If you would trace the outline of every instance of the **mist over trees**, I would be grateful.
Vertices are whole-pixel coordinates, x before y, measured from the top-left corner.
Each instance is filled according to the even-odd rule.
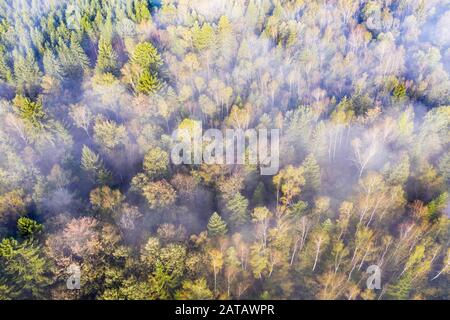
[[[158,0],[4,0],[0,2],[0,299],[450,299],[450,226],[450,1],[446,0],[229,0]],[[205,129],[280,129],[280,169],[275,176],[262,176],[257,165],[174,165],[170,160],[174,129],[190,129],[199,121]],[[67,290],[68,268],[74,264],[81,267],[81,290]],[[380,268],[382,289],[367,289],[368,267],[375,264]]]

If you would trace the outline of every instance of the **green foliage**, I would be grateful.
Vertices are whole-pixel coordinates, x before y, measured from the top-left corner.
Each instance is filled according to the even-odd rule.
[[[0,245],[0,276],[1,281],[0,286],[7,286],[9,292],[7,297],[12,298],[19,297],[23,299],[39,299],[45,297],[52,281],[51,274],[51,267],[48,262],[43,256],[41,247],[31,242],[27,241],[20,243],[13,239],[3,239]]]
[[[138,80],[137,89],[138,92],[146,94],[151,94],[156,92],[161,88],[161,84],[156,76],[146,69],[140,76]]]
[[[404,83],[400,82],[394,87],[393,92],[393,97],[397,100],[395,101],[400,101],[402,100],[407,96],[406,87]]]
[[[143,42],[136,45],[130,60],[131,64],[129,74],[130,81],[133,85],[138,93],[150,94],[154,93],[160,89],[162,85],[158,78],[159,67],[162,65],[162,60],[156,48],[149,42]]]
[[[94,152],[87,146],[83,146],[82,150],[81,163],[81,167],[89,176],[92,182],[102,184],[108,183],[111,179],[111,174],[105,167],[99,155]]]
[[[373,103],[371,99],[367,94],[363,95],[360,94],[353,97],[352,96],[351,102],[352,108],[356,116],[358,116],[365,115]]]
[[[39,235],[42,231],[43,230],[43,226],[37,222],[29,218],[25,217],[20,217],[17,222],[17,227],[20,235],[25,238],[32,237]]]
[[[208,300],[213,298],[212,292],[210,291],[204,278],[200,278],[202,279],[197,279],[193,281],[189,280],[184,281],[182,285],[182,289],[177,292],[175,296],[176,299],[187,300]]]
[[[207,49],[212,48],[215,42],[215,32],[211,25],[208,23],[204,23],[200,28],[198,24],[194,25],[192,32],[193,42],[194,48],[195,48],[200,51],[203,50]]]
[[[321,185],[321,174],[320,167],[317,162],[313,154],[309,154],[305,159],[302,164],[302,166],[304,171],[303,175],[305,179],[305,188],[306,190],[310,190],[315,192],[318,191]]]
[[[19,115],[31,125],[37,128],[42,128],[46,115],[43,109],[41,100],[36,101],[32,101],[28,98],[18,95],[14,99],[13,103],[16,108]]]
[[[404,185],[406,182],[410,174],[410,161],[408,156],[403,156],[399,162],[393,167],[389,173],[388,179],[388,182],[394,185]]]
[[[262,278],[263,274],[267,269],[269,264],[268,257],[267,253],[268,254],[267,250],[265,250],[258,244],[254,244],[250,249],[250,261],[249,261],[253,275],[255,278],[260,279]]]
[[[81,46],[79,42],[76,38],[72,37],[68,46],[66,43],[59,43],[57,49],[58,56],[61,66],[62,74],[65,79],[79,81],[83,78],[84,74],[88,69],[90,64],[90,61],[84,50]]]
[[[135,46],[131,59],[131,62],[144,70],[152,69],[153,71],[162,64],[162,60],[156,48],[149,42],[142,42]]]
[[[114,50],[110,41],[106,40],[108,39],[101,38],[98,45],[98,54],[97,58],[96,71],[100,73],[109,73],[117,75],[118,71],[118,55]]]
[[[208,222],[207,228],[208,230],[208,234],[212,237],[216,237],[225,235],[227,232],[227,226],[226,222],[222,220],[222,219],[218,214],[217,212],[214,212],[211,216]]]
[[[12,71],[8,63],[8,59],[7,57],[6,50],[1,44],[0,47],[0,80],[10,83],[13,81],[13,76]]]
[[[63,75],[62,66],[59,60],[51,50],[46,50],[43,57],[43,63],[45,74],[54,77],[54,78],[59,80],[63,78]]]
[[[427,217],[430,222],[436,222],[442,212],[444,211],[448,204],[449,195],[447,192],[443,192],[445,193],[440,194],[437,198],[431,201],[428,205],[428,215]]]
[[[153,298],[158,299],[167,299],[171,297],[175,288],[183,276],[185,271],[186,249],[184,246],[177,244],[170,244],[162,248],[157,238],[149,238],[142,252],[141,258],[152,272],[149,280]]]
[[[143,281],[139,281],[138,279],[131,277],[132,278],[125,279],[118,288],[107,288],[99,298],[102,300],[147,300],[154,297],[151,294],[152,288],[149,282]]]
[[[265,195],[266,195],[264,184],[261,181],[257,186],[253,194],[253,196],[252,201],[255,206],[264,204]]]
[[[164,176],[168,172],[169,162],[169,156],[167,152],[158,147],[152,149],[145,155],[143,165],[144,170],[147,175],[151,178],[155,178]]]
[[[247,210],[249,202],[244,196],[237,192],[226,204],[226,210],[229,215],[229,219],[234,226],[240,226],[244,224],[249,221],[249,215]]]
[[[14,66],[14,78],[17,86],[17,90],[18,94],[31,96],[35,96],[38,90],[41,73],[38,65],[34,55],[31,51],[28,51],[26,55],[24,56],[17,52],[14,52],[15,57],[14,58],[15,61]],[[5,75],[8,76],[8,74]]]
[[[127,136],[126,130],[124,126],[118,124],[113,121],[108,120],[98,119],[94,125],[94,139],[97,143],[100,146],[108,151],[112,151],[119,146],[124,144],[126,140]]]
[[[12,294],[12,289],[6,285],[2,284],[0,284],[0,300],[12,300],[13,298],[17,298]]]
[[[412,276],[409,272],[400,278],[397,283],[389,287],[387,294],[390,298],[397,300],[407,300],[409,297],[412,290]]]
[[[139,0],[135,2],[135,4],[136,18],[137,22],[145,21],[151,18],[150,8],[149,5],[149,1],[147,0]]]

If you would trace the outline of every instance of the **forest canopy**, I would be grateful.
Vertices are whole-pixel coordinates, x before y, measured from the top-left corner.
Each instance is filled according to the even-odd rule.
[[[170,0],[4,0],[0,2],[0,299],[450,299],[450,260],[450,0]],[[280,169],[274,176],[261,176],[259,165],[173,164],[170,158],[174,129],[189,129],[199,121],[205,129],[278,129],[280,133]],[[368,288],[368,268],[375,265],[381,270],[381,288]],[[80,289],[70,290],[66,282],[74,265],[80,267]]]

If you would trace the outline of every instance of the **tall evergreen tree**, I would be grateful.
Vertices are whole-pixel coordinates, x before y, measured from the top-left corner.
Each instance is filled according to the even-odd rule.
[[[244,224],[249,221],[249,214],[247,209],[249,202],[242,194],[236,193],[226,204],[226,209],[229,215],[230,220],[234,226],[240,226]]]
[[[207,227],[208,231],[208,234],[213,237],[226,235],[227,231],[227,225],[225,221],[219,216],[217,212],[214,212],[211,216],[208,223]]]
[[[400,300],[407,300],[409,297],[410,293],[412,289],[412,275],[409,271],[401,277],[396,284],[390,286],[387,291],[387,296],[391,298],[391,299]]]
[[[49,286],[52,282],[51,275],[51,267],[48,262],[44,257],[42,253],[42,248],[32,242],[28,241],[21,243],[13,239],[4,239],[0,244],[0,286],[6,286],[10,288],[10,294],[12,298],[29,299],[41,299],[49,296],[48,293]]]
[[[37,128],[41,128],[46,117],[46,115],[43,109],[41,100],[36,101],[32,101],[31,99],[18,95],[13,100],[14,105],[17,109],[17,111],[21,117],[23,119],[33,126]]]
[[[149,42],[142,42],[135,46],[131,59],[131,77],[136,84],[136,90],[141,93],[148,94],[154,93],[161,88],[161,84],[158,78],[159,67],[162,65],[162,60],[156,48]]]
[[[43,230],[43,226],[32,219],[25,217],[20,217],[17,222],[17,226],[19,233],[21,236],[26,238],[35,236],[39,234]]]
[[[305,159],[302,164],[304,171],[303,175],[305,179],[305,182],[304,191],[311,191],[315,192],[316,191],[320,188],[321,182],[321,174],[320,167],[317,162],[315,157],[314,154],[309,154]]]
[[[96,71],[99,73],[109,73],[117,75],[118,71],[118,55],[114,50],[110,41],[102,37],[98,44],[98,54],[97,58]]]
[[[148,42],[143,42],[136,45],[133,52],[131,59],[132,63],[137,65],[145,70],[148,69],[156,70],[156,68],[162,64],[162,60],[157,50],[152,43]]]
[[[4,48],[4,46],[0,44],[0,80],[10,83],[13,81],[13,77],[11,69],[8,63],[7,52],[6,48]]]
[[[137,88],[138,92],[142,93],[147,94],[155,93],[157,91],[161,88],[161,84],[156,76],[146,69],[140,76],[138,81]]]
[[[16,51],[13,53],[14,57],[14,77],[16,84],[18,93],[24,95],[33,97],[37,96],[40,79],[42,75],[33,52],[29,49],[25,56]]]
[[[207,49],[212,48],[215,43],[215,34],[214,30],[210,24],[208,23],[203,24],[201,27],[196,23],[193,28],[192,32],[193,44],[196,49],[200,51]]]
[[[87,146],[83,146],[82,151],[81,163],[81,167],[89,176],[92,182],[103,184],[109,182],[111,178],[111,174],[105,167],[102,160],[99,155],[94,152]]]
[[[135,2],[135,6],[136,18],[137,22],[140,22],[145,21],[151,18],[150,8],[149,5],[149,1],[147,0],[138,0]]]

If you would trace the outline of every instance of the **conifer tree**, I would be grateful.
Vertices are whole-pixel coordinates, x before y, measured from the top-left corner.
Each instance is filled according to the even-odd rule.
[[[110,73],[116,75],[118,71],[118,57],[112,46],[111,42],[106,39],[102,37],[99,42],[98,47],[98,54],[97,58],[96,71],[99,73]]]
[[[14,57],[14,77],[16,84],[18,93],[24,95],[28,96],[35,97],[38,89],[41,73],[35,57],[30,49],[25,56],[21,54],[16,51],[13,53]]]
[[[52,281],[50,277],[52,268],[42,254],[42,248],[30,241],[26,241],[21,243],[11,238],[5,238],[0,244],[0,286],[5,285],[9,287],[11,298],[20,297],[23,299],[39,299],[44,297],[48,288]],[[1,282],[6,281],[6,283]]]
[[[19,233],[22,237],[31,237],[37,235],[43,230],[43,226],[32,219],[25,217],[20,217],[17,222],[17,226]]]
[[[46,115],[42,107],[42,102],[39,100],[34,102],[28,98],[18,95],[13,100],[14,105],[16,108],[22,119],[26,120],[28,123],[37,128],[42,128],[43,122],[46,117]]]
[[[305,191],[316,191],[320,188],[321,180],[321,175],[320,168],[315,158],[314,154],[309,154],[305,159],[302,164],[303,169],[304,171],[303,175],[305,180],[305,185],[304,187]]]
[[[264,183],[260,182],[257,186],[253,194],[252,200],[252,204],[255,206],[260,206],[264,204],[265,194],[265,190]]]
[[[158,91],[161,87],[161,85],[157,77],[147,70],[145,70],[141,75],[139,78],[138,82],[137,87],[138,92],[146,94],[156,93],[154,92]]]
[[[10,66],[8,65],[7,52],[3,45],[0,44],[0,80],[10,83],[12,82],[13,78]]]
[[[83,146],[82,150],[81,167],[89,176],[92,182],[103,184],[108,182],[111,178],[111,174],[105,167],[99,155],[94,152],[87,146]]]
[[[210,24],[206,23],[199,27],[198,23],[194,25],[193,32],[193,44],[196,49],[200,51],[211,48],[214,45],[215,41],[215,34],[214,30]]]
[[[43,57],[43,63],[45,74],[50,76],[56,79],[61,80],[62,78],[62,67],[59,61],[55,56],[50,50],[46,50]]]
[[[227,225],[225,221],[219,216],[217,212],[214,212],[210,218],[207,226],[208,232],[208,234],[212,237],[222,236],[226,234],[227,232]]]
[[[150,19],[151,15],[149,5],[147,0],[139,0],[135,2],[135,6],[136,18],[137,22],[141,22]]]
[[[249,218],[248,210],[247,210],[249,202],[242,194],[236,193],[234,197],[229,200],[226,205],[226,209],[230,216],[229,217],[230,221],[232,222],[234,226],[240,226],[248,222]]]
[[[145,70],[150,68],[154,69],[162,64],[162,60],[156,48],[149,42],[142,42],[137,45],[134,49],[133,54],[130,61]]]
[[[136,83],[135,90],[140,93],[149,94],[156,92],[161,88],[161,84],[158,78],[158,69],[162,64],[162,60],[156,48],[149,42],[142,42],[135,46],[130,62],[131,60],[130,74],[131,82]]]
[[[387,296],[391,298],[391,299],[400,300],[405,300],[409,298],[410,293],[412,289],[412,274],[409,272],[402,276],[396,284],[390,286],[387,291]]]

